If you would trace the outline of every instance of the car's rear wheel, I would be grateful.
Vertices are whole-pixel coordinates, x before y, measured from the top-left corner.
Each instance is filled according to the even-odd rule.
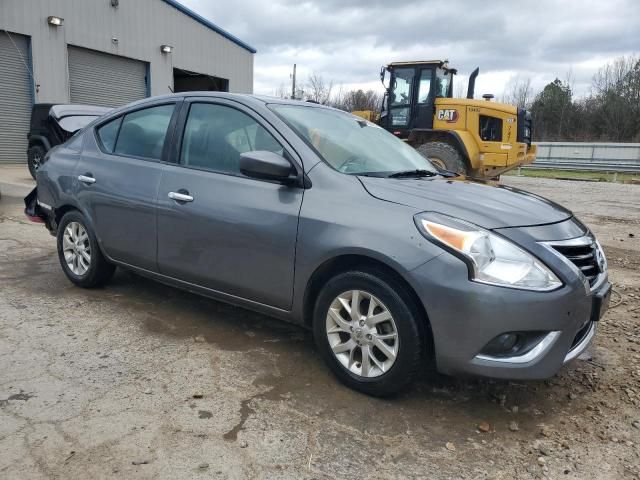
[[[31,175],[35,180],[37,171],[42,164],[43,163],[46,152],[43,146],[39,145],[34,145],[28,149],[28,153],[27,157],[28,163],[28,168]]]
[[[95,235],[81,213],[77,211],[72,211],[65,214],[58,225],[57,240],[58,255],[62,269],[71,282],[81,287],[90,288],[100,286],[110,280],[115,271],[115,266],[107,261],[100,250]]]
[[[397,393],[412,383],[418,371],[425,352],[425,338],[421,315],[400,284],[390,276],[380,272],[353,271],[340,274],[329,281],[321,291],[317,299],[313,321],[314,337],[318,350],[335,375],[348,386],[369,395],[385,396]]]

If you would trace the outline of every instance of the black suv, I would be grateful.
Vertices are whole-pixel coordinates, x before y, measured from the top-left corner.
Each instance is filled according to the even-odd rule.
[[[45,103],[33,104],[31,117],[30,130],[28,134],[28,145],[27,154],[29,171],[34,179],[37,171],[42,162],[47,151],[53,147],[65,141],[91,121],[111,110],[110,108],[85,105],[69,105]]]

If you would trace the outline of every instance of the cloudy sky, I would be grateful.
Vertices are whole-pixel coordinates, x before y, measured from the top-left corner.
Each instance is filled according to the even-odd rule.
[[[480,65],[476,94],[493,93],[499,97],[507,85],[516,78],[530,78],[536,91],[557,77],[565,79],[570,72],[576,95],[588,94],[591,78],[597,69],[617,56],[640,53],[640,0],[496,0],[489,2],[465,0],[180,0],[186,5],[256,48],[254,93],[273,95],[280,86],[289,86],[292,64],[297,63],[299,80],[304,82],[313,71],[343,88],[380,88],[378,73],[381,65],[394,61],[447,58],[460,72],[457,83],[466,83],[465,75]]]

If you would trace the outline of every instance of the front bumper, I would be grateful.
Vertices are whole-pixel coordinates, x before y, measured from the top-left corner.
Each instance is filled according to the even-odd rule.
[[[576,275],[575,280],[552,292],[535,292],[490,286],[470,281],[466,265],[454,256],[443,254],[411,272],[413,282],[423,303],[429,319],[433,336],[437,369],[442,373],[459,375],[464,374],[507,379],[540,379],[552,377],[566,363],[576,358],[587,349],[596,332],[597,321],[592,321],[593,299],[597,292],[610,288],[606,273],[602,274],[592,289],[585,288],[584,281]],[[506,332],[540,332],[540,340],[534,347],[523,354],[510,357],[494,357],[481,353],[490,340]]]

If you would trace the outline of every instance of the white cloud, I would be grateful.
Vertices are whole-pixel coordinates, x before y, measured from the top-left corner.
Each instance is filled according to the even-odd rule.
[[[474,0],[406,0],[402,2],[383,0],[273,0],[235,0],[231,6],[228,2],[204,0],[182,0],[183,3],[256,48],[254,92],[272,95],[280,85],[289,85],[292,65],[297,62],[299,77],[302,81],[313,71],[345,88],[362,87],[380,89],[378,75],[380,66],[391,61],[446,58],[460,70],[459,82],[476,67],[480,66],[476,93],[494,93],[498,98],[511,77],[530,78],[534,89],[538,90],[557,77],[563,79],[571,72],[576,95],[588,94],[591,78],[598,68],[618,56],[640,51],[640,2],[636,0],[544,0],[515,2],[506,0],[479,3]]]

